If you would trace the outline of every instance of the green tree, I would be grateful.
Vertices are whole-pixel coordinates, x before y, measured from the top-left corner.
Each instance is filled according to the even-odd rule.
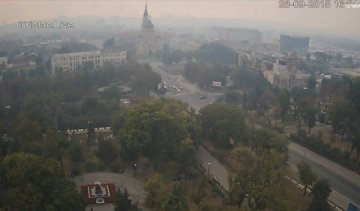
[[[290,94],[288,90],[286,89],[284,89],[279,95],[278,99],[279,103],[279,105],[281,116],[283,120],[285,119],[287,112],[288,114],[290,103]]]
[[[133,210],[133,207],[132,202],[126,189],[126,187],[122,192],[119,187],[117,190],[116,197],[115,207],[114,211],[129,211]]]
[[[252,71],[244,69],[234,69],[231,75],[231,79],[233,80],[234,84],[235,87],[240,88],[247,90],[254,90],[259,93],[261,93],[265,90],[269,88],[270,86],[269,82],[265,79],[262,73]]]
[[[216,104],[211,104],[204,107],[199,111],[199,121],[202,128],[202,133],[204,137],[212,141],[218,146],[225,148],[231,147],[231,140],[238,142],[243,141],[245,135],[246,129],[245,122],[242,110],[238,107],[231,105],[215,103]]]
[[[210,43],[206,43],[201,46],[200,47],[195,53],[195,56],[198,61],[206,63],[211,63],[216,64],[214,63],[231,64],[236,64],[236,60],[237,60],[236,56],[236,52],[230,48],[220,43],[214,42]]]
[[[256,129],[249,132],[249,137],[250,141],[249,145],[257,152],[264,153],[264,152],[268,152],[273,149],[277,151],[286,155],[288,151],[287,152],[288,144],[287,140],[281,137],[275,132],[271,130],[267,129]]]
[[[145,199],[145,203],[147,207],[151,208],[155,208],[159,209],[162,205],[166,199],[168,193],[166,189],[166,186],[161,175],[156,173],[148,178],[147,182],[145,184],[145,189],[147,192],[146,198]]]
[[[355,107],[360,114],[360,78],[355,78],[357,79],[353,80],[349,88],[347,95],[347,99],[351,101],[355,106]]]
[[[219,81],[223,84],[227,83],[226,82],[226,77],[230,71],[229,67],[225,65],[220,64],[206,65],[205,63],[193,62],[189,62],[185,64],[184,71],[184,76],[191,81],[198,84],[201,88],[210,88],[213,81]]]
[[[156,90],[158,85],[161,81],[161,76],[157,73],[154,72],[150,69],[142,69],[138,71],[132,77],[130,83],[130,87],[135,91],[142,93],[148,93],[148,91],[152,90]]]
[[[69,153],[70,151],[71,160],[75,165],[79,163],[80,162],[84,161],[84,156],[85,158],[84,154],[83,149],[80,143],[75,141],[75,142],[72,143],[69,148],[70,149]]]
[[[39,156],[22,153],[14,153],[16,154],[7,155],[4,159],[0,161],[0,205],[3,210],[84,210],[86,205],[85,201],[76,189],[74,183],[65,178],[63,170],[57,161]]]
[[[303,162],[298,163],[297,167],[298,171],[299,177],[302,183],[305,184],[303,195],[305,196],[308,186],[313,184],[316,181],[317,177],[315,173],[313,172],[311,168],[306,162],[302,161]]]
[[[317,113],[314,114],[314,111],[311,109],[314,107],[315,103],[315,101],[313,97],[308,95],[301,95],[295,96],[294,112],[292,113],[298,122],[298,128],[301,128],[301,123],[305,118],[305,112],[307,112],[307,117],[309,121],[311,127],[313,127],[315,123],[314,119],[315,117],[313,116]]]
[[[170,193],[168,193],[164,201],[161,206],[161,211],[177,211],[177,210],[181,211],[185,211],[189,210],[186,200],[184,197],[184,187],[182,183],[177,181],[176,181],[172,183],[172,189]]]
[[[120,129],[119,136],[123,151],[127,159],[132,160],[141,155],[148,157],[155,166],[169,160],[179,161],[177,159],[182,157],[181,152],[187,154],[189,150],[182,150],[182,145],[187,138],[193,141],[188,143],[191,149],[197,142],[193,139],[197,138],[195,126],[195,117],[193,113],[187,109],[187,106],[179,101],[167,99],[161,99],[159,100],[149,100],[132,107],[126,112],[124,119],[124,126]]]
[[[314,75],[310,75],[312,76],[308,79],[307,84],[307,88],[313,91],[316,89],[316,76]]]
[[[261,97],[261,101],[265,106],[266,110],[269,110],[271,106],[273,106],[276,101],[276,97],[274,93],[273,92],[269,90],[265,90],[262,95]]]
[[[337,132],[341,134],[341,138],[343,141],[343,137],[346,132],[351,132],[351,129],[354,123],[356,116],[357,116],[356,111],[354,104],[350,101],[345,99],[336,99],[333,104],[330,110],[329,114],[331,121],[332,127],[334,132]]]
[[[327,180],[323,179],[321,179],[314,184],[312,188],[313,201],[311,203],[308,209],[310,211],[317,211],[319,210],[324,211],[328,211],[332,210],[329,206],[327,199],[331,192],[330,186]]]
[[[241,102],[241,94],[237,92],[231,91],[233,92],[226,92],[224,96],[225,103],[230,104],[239,105]]]
[[[315,107],[313,105],[311,106],[306,106],[304,109],[304,119],[308,128],[308,132],[310,135],[311,129],[312,128],[316,125],[316,115],[317,111]]]
[[[229,193],[231,201],[240,207],[246,198],[250,209],[255,210],[275,209],[279,210],[280,207],[284,207],[281,209],[287,210],[286,206],[289,206],[284,202],[289,200],[288,198],[283,196],[284,189],[282,189],[284,182],[284,175],[286,172],[286,155],[279,152],[273,149],[265,153],[256,153],[249,148],[243,147],[241,148],[237,148],[231,153],[235,160],[235,166],[230,169],[229,178],[230,188]]]
[[[103,162],[104,163],[108,164],[119,158],[121,150],[121,148],[119,144],[114,140],[99,140],[98,145],[98,155],[99,157]]]
[[[198,206],[198,211],[220,211],[221,209],[221,207],[217,204],[209,197],[204,197],[206,198],[203,198],[200,202]]]

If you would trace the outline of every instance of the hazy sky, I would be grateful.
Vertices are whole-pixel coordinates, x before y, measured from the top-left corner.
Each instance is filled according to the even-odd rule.
[[[334,4],[335,0],[331,0],[332,8],[324,9],[297,9],[293,8],[287,9],[279,9],[279,0],[184,0],[180,1],[176,0],[148,0],[148,8],[151,16],[156,17],[176,16],[187,17],[187,16],[205,18],[209,17],[214,18],[230,18],[260,20],[275,21],[311,29],[323,30],[323,31],[348,35],[353,37],[357,36],[360,37],[360,8],[354,9],[343,9],[335,8]],[[53,0],[44,1],[38,0],[0,0],[0,23],[12,23],[22,21],[51,18],[62,16],[81,16],[85,15],[104,16],[137,17],[141,17],[144,9],[145,0]]]

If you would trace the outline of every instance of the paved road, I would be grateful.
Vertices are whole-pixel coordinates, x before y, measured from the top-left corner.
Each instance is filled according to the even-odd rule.
[[[213,156],[207,151],[204,147],[200,146],[197,155],[198,158],[203,167],[209,171],[210,175],[211,175],[216,178],[225,189],[225,190],[229,190],[228,176],[228,172],[226,168]]]
[[[289,164],[292,169],[296,170],[296,164],[302,160],[308,163],[312,167],[319,177],[328,179],[331,185],[333,190],[329,198],[343,208],[346,209],[350,201],[354,202],[360,206],[360,176],[357,174],[301,146],[294,143],[290,143],[289,148]],[[215,101],[220,94],[212,94],[202,91],[196,86],[188,82],[181,76],[177,76],[171,75],[161,69],[163,68],[158,64],[152,65],[153,69],[161,75],[163,79],[169,83],[172,83],[178,86],[183,86],[184,90],[180,93],[167,95],[167,97],[175,98],[187,103],[198,111],[202,107]],[[215,162],[216,159],[204,149],[200,148],[198,152],[198,158],[206,169],[209,162],[214,164],[210,166],[210,174],[218,179],[221,185],[228,188],[227,170],[220,162]],[[198,96],[207,96],[207,98],[202,100],[197,99]]]
[[[163,68],[160,64],[156,63],[151,65],[153,70],[161,75],[163,82],[166,82],[170,86],[183,87],[183,90],[180,92],[166,92],[165,97],[177,99],[188,104],[192,107],[197,111],[198,111],[203,107],[208,104],[215,102],[218,97],[222,95],[221,93],[212,93],[206,92],[202,90],[196,85],[190,83],[181,75],[172,75],[163,70]],[[199,99],[197,98],[204,95],[205,99]]]
[[[296,171],[296,167],[297,163],[303,160],[309,164],[317,175],[322,178],[326,178],[332,186],[333,190],[331,194],[330,199],[343,208],[346,208],[350,201],[360,204],[360,176],[354,172],[347,169],[342,166],[327,159],[295,143],[290,142],[288,149],[289,149],[289,162],[290,167]]]

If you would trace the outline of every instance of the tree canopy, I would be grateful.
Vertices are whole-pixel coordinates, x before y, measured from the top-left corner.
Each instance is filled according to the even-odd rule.
[[[297,164],[299,165],[297,165],[299,177],[301,181],[301,182],[305,184],[304,192],[303,195],[305,196],[308,186],[313,184],[316,181],[317,177],[315,173],[314,173],[309,165],[303,161]]]
[[[323,179],[322,179],[318,181],[313,185],[312,190],[313,200],[308,209],[308,211],[316,211],[320,210],[324,211],[328,211],[332,210],[329,205],[327,201],[327,199],[331,192],[332,191],[329,184],[327,180]]]
[[[155,163],[161,163],[162,161],[173,160],[183,160],[182,158],[189,150],[191,151],[195,146],[197,139],[197,130],[195,124],[195,116],[193,111],[189,111],[187,106],[179,101],[167,99],[161,99],[159,100],[148,100],[133,107],[129,108],[124,117],[124,121],[123,126],[118,134],[118,137],[124,150],[125,157],[128,159],[133,160],[142,155],[148,157]]]
[[[212,43],[207,43],[203,44],[195,53],[195,56],[198,61],[206,63],[211,63],[216,64],[214,63],[231,64],[236,64],[237,60],[237,55],[235,51],[228,47],[220,43],[216,42],[210,42]]]
[[[218,146],[226,148],[231,146],[232,139],[235,142],[241,141],[245,138],[246,129],[244,116],[242,110],[238,107],[231,105],[216,103],[215,104],[211,104],[204,107],[199,111],[199,122],[202,128],[202,132],[204,137],[212,141]]]
[[[77,191],[74,183],[65,178],[63,170],[58,162],[52,159],[48,159],[40,156],[22,153],[17,153],[15,154],[7,155],[0,163],[0,208],[7,210],[83,210],[86,204],[83,198]]]

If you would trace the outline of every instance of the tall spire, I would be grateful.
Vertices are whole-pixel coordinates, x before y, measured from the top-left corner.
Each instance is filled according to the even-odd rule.
[[[146,1],[144,13],[144,16],[148,16],[147,5],[147,0]]]
[[[147,0],[146,1],[145,8],[143,17],[142,30],[144,32],[153,32],[154,30],[154,26],[150,19],[147,8]]]

